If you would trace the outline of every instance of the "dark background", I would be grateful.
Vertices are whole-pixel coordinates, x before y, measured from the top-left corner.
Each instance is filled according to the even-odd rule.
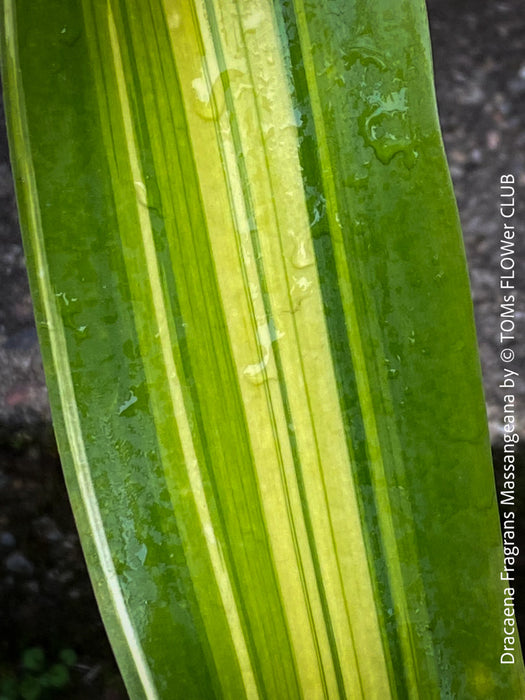
[[[13,674],[22,679],[21,659],[32,647],[40,647],[46,655],[37,674],[51,670],[64,650],[74,650],[77,659],[69,664],[70,683],[62,690],[47,691],[50,698],[96,698],[118,700],[127,697],[101,623],[85,568],[62,477],[52,430],[19,233],[2,111],[0,138],[0,574],[0,677]],[[497,479],[502,468],[502,397],[498,386],[502,369],[498,356],[499,274],[499,177],[510,172],[517,178],[518,221],[523,224],[522,210],[525,206],[525,5],[523,0],[428,0],[434,56],[437,95],[446,149],[458,201],[468,255]],[[516,320],[523,331],[525,267],[522,242],[518,238],[521,288]],[[523,636],[525,632],[525,586],[521,582],[517,597],[517,613]],[[524,440],[525,409],[522,377],[518,408],[520,434]],[[518,504],[525,504],[525,473],[518,467]],[[523,334],[514,347],[525,377]],[[522,505],[519,517],[519,541],[525,547],[525,513]],[[520,446],[521,468],[524,464],[524,452]]]

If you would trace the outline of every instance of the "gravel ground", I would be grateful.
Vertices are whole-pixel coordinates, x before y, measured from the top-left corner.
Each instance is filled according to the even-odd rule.
[[[443,134],[459,207],[469,262],[472,288],[484,376],[489,419],[493,444],[500,445],[502,432],[500,377],[502,373],[499,340],[499,247],[503,220],[498,215],[500,175],[513,173],[517,182],[517,203],[525,201],[525,6],[521,0],[496,1],[462,0],[451,2],[432,0],[429,4],[435,62],[436,84]],[[519,281],[520,304],[517,310],[520,337],[515,344],[517,366],[525,367],[525,345],[523,341],[523,328],[525,289],[525,257],[522,243],[518,243],[519,251],[516,276]],[[521,398],[520,433],[525,436],[524,371],[519,388]]]
[[[21,680],[23,666],[33,665],[36,670],[24,672],[34,678],[53,672],[67,684],[45,697],[118,700],[126,696],[96,608],[65,491],[50,425],[50,416],[18,229],[5,133],[0,132],[0,276],[3,293],[0,297],[0,608],[4,633],[0,641],[0,676],[15,672]],[[499,305],[498,286],[501,219],[498,215],[500,174],[513,173],[518,183],[517,202],[525,202],[525,7],[522,0],[429,0],[438,97],[444,138],[459,205],[469,261],[496,469],[501,466],[502,431],[498,326]],[[520,247],[518,273],[521,283],[520,300],[524,300],[525,257]],[[514,346],[520,366],[525,369],[523,335]],[[519,411],[522,437],[525,423],[524,391],[521,383]],[[522,333],[524,311],[522,301],[516,313]],[[525,620],[518,595],[518,616],[523,630]],[[525,512],[519,520],[525,527]],[[525,544],[525,530],[519,540]]]

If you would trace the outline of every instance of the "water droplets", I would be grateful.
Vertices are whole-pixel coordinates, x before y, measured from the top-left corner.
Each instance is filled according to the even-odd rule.
[[[271,378],[275,378],[274,373],[270,371],[271,351],[272,344],[282,338],[285,334],[277,329],[272,319],[268,320],[270,321],[260,324],[257,328],[257,338],[261,359],[255,363],[246,365],[243,371],[244,377],[251,383],[255,385],[259,385]]]
[[[415,165],[418,155],[413,146],[413,140],[408,115],[408,107],[406,82],[400,72],[394,77],[390,69],[390,61],[379,52],[370,46],[356,45],[349,48],[343,57],[347,71],[351,72],[353,83],[360,88],[353,106],[358,116],[358,130],[366,145],[372,148],[375,157],[384,165],[388,165],[397,154],[402,154],[401,161],[406,168],[410,169]],[[356,172],[358,179],[357,184],[366,177],[362,170]],[[370,38],[362,35],[361,39],[364,44],[370,43]]]
[[[290,290],[290,294],[292,301],[292,311],[296,312],[304,300],[312,295],[313,282],[304,275],[300,276],[294,276],[292,277],[293,283]]]
[[[245,75],[244,71],[239,70],[235,68],[232,68],[221,72],[209,75],[208,71],[203,69],[200,76],[196,77],[192,82],[194,98],[193,103],[196,113],[203,119],[209,121],[215,120],[221,117],[225,110],[226,102],[225,92],[231,90],[234,97],[238,98],[243,91],[251,86],[241,80]]]
[[[292,257],[292,265],[298,269],[304,269],[314,264],[315,258],[310,244],[305,240],[299,240]]]
[[[134,394],[133,390],[129,390],[129,397],[119,406],[118,413],[120,415],[124,414],[126,411],[138,401],[138,397]]]
[[[225,105],[224,94],[222,88],[220,76],[216,77],[211,86],[204,76],[200,76],[192,81],[192,85],[194,93],[194,104],[195,110],[200,117],[206,120],[210,121],[223,113]]]
[[[415,164],[417,156],[416,152],[412,150],[412,139],[406,116],[407,111],[406,88],[402,88],[385,95],[377,89],[365,98],[368,106],[364,116],[361,120],[361,134],[367,144],[373,148],[376,156],[384,165],[388,164],[396,154],[403,153],[405,167],[410,168]]]
[[[173,32],[179,29],[181,25],[181,16],[176,10],[172,9],[168,12],[167,21],[169,29]]]
[[[387,377],[390,379],[396,379],[399,375],[399,369],[392,366],[392,362],[389,358],[385,358],[384,363],[387,370]],[[398,354],[395,359],[396,359],[396,364],[400,365],[401,359]]]
[[[158,191],[154,181],[150,179],[150,176],[146,176],[145,180],[149,180],[148,185],[142,180],[137,180],[133,182],[134,186],[137,204],[141,207],[149,210],[151,223],[154,231],[157,232],[162,225],[163,219],[163,214],[157,200],[155,203],[155,195],[158,201]]]
[[[209,546],[215,547],[217,545],[217,541],[215,533],[213,526],[211,522],[206,522],[204,525],[203,530],[206,540]]]
[[[296,289],[300,292],[304,294],[311,292],[312,282],[308,278],[304,276],[300,277],[295,277],[294,275],[293,279],[294,283],[292,289],[292,290]]]
[[[258,385],[262,384],[270,378],[267,371],[268,357],[264,357],[260,362],[248,365],[243,369],[243,374],[248,381],[254,385]]]
[[[255,32],[264,20],[264,12],[261,10],[254,10],[252,13],[245,17],[243,22],[244,30],[248,32]]]
[[[147,194],[147,190],[144,182],[140,181],[135,181],[134,184],[137,200],[139,204],[145,207],[148,207]]]
[[[81,26],[77,20],[70,14],[69,21],[61,26],[59,32],[59,42],[69,47],[74,46],[81,36]]]
[[[326,215],[326,200],[322,192],[320,192],[315,188],[309,185],[306,189],[306,193],[308,201],[308,206],[311,219],[309,223],[310,228],[313,229],[317,226]]]
[[[54,295],[58,298],[62,300],[66,307],[68,307],[73,303],[78,301],[79,300],[75,297],[68,297],[68,295],[64,292],[58,292]]]
[[[78,338],[82,340],[88,336],[87,330],[87,326],[79,323],[77,318],[81,311],[78,298],[67,293],[67,292],[62,291],[55,293],[60,308],[60,312],[64,326],[75,331]]]
[[[137,550],[136,555],[140,561],[141,565],[144,565],[145,561],[148,551],[147,547],[145,543],[141,543],[138,549]]]
[[[369,66],[375,66],[382,70],[386,69],[385,63],[381,55],[375,50],[362,46],[352,46],[346,53],[344,57],[345,64],[348,70],[358,61],[366,67]]]

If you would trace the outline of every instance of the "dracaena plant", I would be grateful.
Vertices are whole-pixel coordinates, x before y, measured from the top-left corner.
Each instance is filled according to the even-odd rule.
[[[18,204],[56,432],[71,500],[102,616],[132,698],[519,698],[525,693],[519,647],[512,666],[502,666],[504,584],[500,580],[502,552],[467,273],[457,213],[438,126],[424,1],[414,0],[2,0],[2,69]]]

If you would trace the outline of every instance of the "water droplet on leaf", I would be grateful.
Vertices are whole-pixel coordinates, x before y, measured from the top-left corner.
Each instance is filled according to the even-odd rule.
[[[147,191],[145,185],[142,181],[135,181],[134,184],[137,200],[141,205],[146,207],[148,206],[147,197]]]
[[[129,398],[120,405],[118,410],[118,414],[121,415],[134,404],[138,401],[137,397],[131,389],[129,393],[130,394]]]
[[[292,258],[292,263],[297,269],[302,269],[314,264],[314,257],[313,253],[307,244],[304,240],[299,242],[295,251]]]
[[[171,10],[168,15],[167,19],[168,23],[168,26],[171,31],[175,31],[180,27],[181,23],[181,18],[179,13],[175,10]]]

